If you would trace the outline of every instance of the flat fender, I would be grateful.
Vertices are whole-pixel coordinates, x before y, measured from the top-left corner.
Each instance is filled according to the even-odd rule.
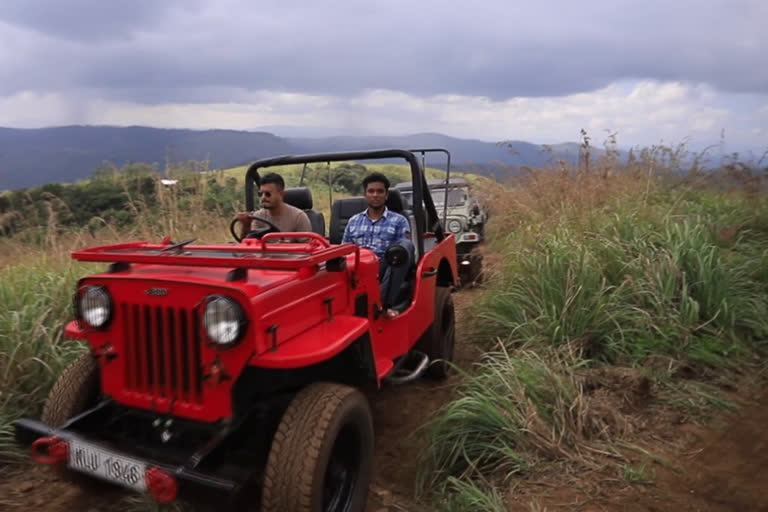
[[[294,368],[307,366],[327,360],[335,356],[368,331],[369,327],[369,322],[367,318],[345,315],[336,315],[330,321],[325,321],[282,343],[273,351],[269,350],[251,358],[249,365],[267,368]]]

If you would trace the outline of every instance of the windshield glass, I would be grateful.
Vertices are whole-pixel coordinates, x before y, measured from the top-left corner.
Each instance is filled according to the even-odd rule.
[[[466,202],[468,198],[467,191],[463,189],[450,189],[448,192],[448,207],[454,207],[463,206]],[[431,189],[430,192],[434,201],[435,205],[443,206],[445,198],[445,188],[441,188],[437,189]]]
[[[450,189],[448,195],[448,207],[455,207],[464,206],[468,199],[468,193],[466,189]],[[430,189],[430,193],[436,206],[443,206],[445,197],[445,188],[437,188],[435,189]],[[413,191],[404,191],[400,193],[406,209],[413,209]]]

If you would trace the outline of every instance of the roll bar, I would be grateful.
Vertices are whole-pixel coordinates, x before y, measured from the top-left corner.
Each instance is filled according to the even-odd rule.
[[[264,168],[283,165],[340,162],[340,161],[377,160],[392,158],[402,158],[410,165],[414,198],[414,216],[416,223],[416,242],[418,249],[418,254],[424,254],[423,237],[426,227],[430,227],[439,241],[445,237],[444,225],[440,220],[426,182],[426,178],[413,151],[400,149],[374,149],[368,150],[297,155],[286,155],[261,159],[253,163],[246,172],[246,211],[253,211],[255,203],[253,189],[260,181],[258,170]],[[438,151],[447,153],[450,163],[450,154],[444,149],[432,149],[414,150],[419,152]]]

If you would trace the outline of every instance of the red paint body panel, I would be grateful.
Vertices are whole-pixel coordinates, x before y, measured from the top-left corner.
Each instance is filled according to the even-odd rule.
[[[275,351],[268,351],[252,358],[250,363],[255,366],[273,368],[294,368],[311,365],[319,361],[327,360],[343,350],[367,331],[369,326],[368,319],[352,316],[340,315],[327,322],[323,322],[295,337]]]

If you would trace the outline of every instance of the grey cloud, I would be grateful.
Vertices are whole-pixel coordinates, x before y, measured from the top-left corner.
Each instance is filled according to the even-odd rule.
[[[0,20],[36,31],[45,35],[58,37],[69,40],[90,42],[104,40],[116,40],[128,38],[137,30],[155,29],[165,21],[167,15],[175,9],[184,7],[193,8],[197,5],[197,1],[171,0],[160,2],[153,0],[116,0],[112,1],[96,0],[4,0],[0,5]]]
[[[533,5],[485,1],[469,8],[465,2],[433,1],[344,2],[338,0],[301,6],[299,2],[221,2],[204,8],[179,9],[167,1],[162,9],[149,0],[121,4],[81,0],[66,4],[57,0],[26,2],[4,0],[0,19],[24,28],[37,70],[27,74],[19,61],[0,67],[0,95],[27,89],[96,89],[106,96],[149,103],[230,101],[234,89],[273,90],[349,96],[368,88],[386,88],[423,96],[439,94],[481,95],[499,100],[513,96],[559,95],[592,90],[617,80],[645,78],[705,82],[727,91],[768,93],[768,67],[760,65],[768,49],[768,34],[761,25],[768,16],[768,7],[760,0],[735,2],[679,0],[672,4],[651,1],[605,2],[596,0],[577,3],[542,0]],[[88,38],[104,39],[103,45],[78,44]]]

